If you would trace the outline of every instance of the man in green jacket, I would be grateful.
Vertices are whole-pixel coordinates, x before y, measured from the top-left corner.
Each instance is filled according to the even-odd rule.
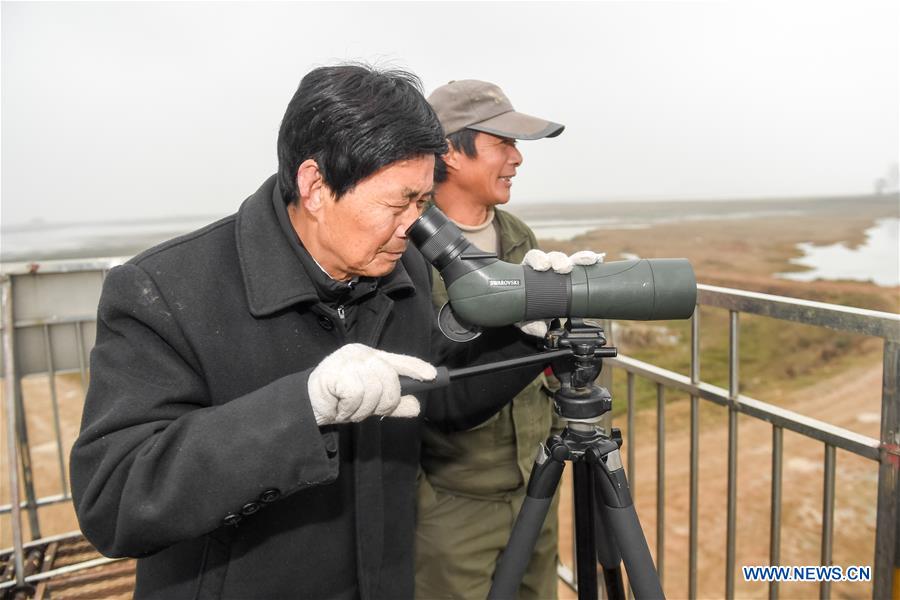
[[[427,425],[423,434],[416,539],[416,598],[486,598],[496,563],[505,546],[521,504],[538,446],[549,436],[554,420],[551,400],[542,392],[543,375],[530,384],[498,413],[484,423],[467,431],[449,433]],[[515,141],[559,136],[565,126],[517,112],[497,85],[475,80],[459,80],[437,88],[428,99],[438,115],[449,143],[449,152],[435,163],[435,203],[463,232],[472,243],[483,250],[496,252],[501,260],[518,264],[537,244],[534,233],[520,219],[496,207],[509,201],[512,180],[523,159]],[[518,594],[520,599],[556,598],[557,530],[556,498],[544,525]],[[441,278],[435,272],[433,298],[436,309],[447,301],[447,293]]]

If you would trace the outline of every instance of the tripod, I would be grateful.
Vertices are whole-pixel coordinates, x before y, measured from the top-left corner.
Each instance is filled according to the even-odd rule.
[[[615,427],[609,435],[597,424],[601,416],[610,410],[612,401],[609,392],[593,383],[602,368],[602,357],[616,357],[616,348],[607,347],[602,328],[586,325],[583,319],[568,319],[564,329],[557,329],[548,333],[545,343],[550,351],[570,350],[571,354],[553,362],[553,368],[562,385],[554,395],[554,409],[569,422],[561,435],[551,436],[539,451],[528,483],[526,497],[516,520],[506,548],[499,561],[488,598],[492,600],[507,600],[515,597],[567,461],[573,464],[578,600],[596,599],[598,595],[596,564],[602,565],[607,598],[624,600],[625,594],[620,565],[624,562],[635,598],[664,598],[663,591],[632,501],[619,451],[622,442],[621,433]]]
[[[632,590],[638,600],[664,598],[661,585],[635,510],[619,452],[622,441],[620,430],[613,428],[609,436],[598,424],[600,417],[611,409],[612,401],[609,392],[593,383],[602,368],[602,357],[616,357],[617,349],[607,346],[602,328],[588,325],[581,318],[569,318],[564,328],[551,330],[545,338],[545,352],[530,356],[452,370],[438,366],[436,380],[423,382],[401,377],[402,393],[412,393],[446,386],[453,380],[526,365],[551,362],[562,387],[554,393],[554,409],[569,422],[561,435],[551,436],[539,450],[527,487],[526,496],[496,570],[488,598],[492,600],[510,600],[515,598],[567,460],[573,463],[575,514],[577,583],[579,600],[592,600],[598,597],[596,563],[602,565],[607,598],[621,600],[625,598],[621,567],[623,561]]]

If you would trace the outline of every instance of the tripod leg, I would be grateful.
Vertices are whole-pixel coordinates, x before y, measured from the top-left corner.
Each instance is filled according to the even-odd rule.
[[[607,508],[598,495],[595,499],[594,506],[595,510],[594,525],[597,554],[597,559],[603,568],[604,580],[607,593],[606,598],[610,600],[625,600],[625,592],[621,566],[622,559],[614,536],[608,521]]]
[[[563,457],[555,458],[546,447],[542,446],[530,476],[525,498],[510,535],[506,548],[501,556],[495,571],[492,584],[488,596],[488,600],[510,600],[518,597],[518,589],[531,558],[533,551],[560,480],[564,466]]]
[[[597,454],[592,461],[597,468],[595,480],[606,507],[608,522],[623,558],[633,592],[637,599],[653,599],[664,598],[662,587],[634,507],[618,449],[608,454],[605,463]]]
[[[578,591],[579,600],[589,600],[598,598],[597,577],[597,560],[595,544],[594,499],[594,475],[593,466],[581,459],[572,463],[573,467],[574,493],[574,514],[576,526],[576,567]]]

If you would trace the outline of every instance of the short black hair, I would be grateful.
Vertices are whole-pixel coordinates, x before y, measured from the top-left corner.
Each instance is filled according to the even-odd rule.
[[[477,150],[475,144],[475,139],[478,133],[477,131],[465,128],[448,135],[446,139],[455,150],[461,151],[468,157],[473,158],[477,157]],[[435,184],[443,183],[447,178],[447,167],[441,155],[435,158],[434,181]]]
[[[296,180],[297,169],[304,160],[311,158],[316,161],[325,182],[338,198],[350,191],[362,180],[384,167],[400,160],[426,155],[438,157],[447,151],[447,146],[439,120],[423,95],[421,81],[414,74],[400,70],[379,70],[364,64],[345,64],[315,69],[304,76],[287,108],[280,127],[277,144],[278,162],[278,180],[284,202],[290,204],[299,198]]]

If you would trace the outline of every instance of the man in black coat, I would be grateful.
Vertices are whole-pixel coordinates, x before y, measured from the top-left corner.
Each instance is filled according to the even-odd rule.
[[[433,158],[446,150],[442,128],[412,75],[354,66],[318,68],[303,79],[284,116],[278,139],[279,170],[230,217],[147,251],[109,273],[102,294],[81,433],[71,453],[71,475],[76,512],[85,535],[105,555],[138,557],[136,598],[410,598],[413,593],[414,488],[419,448],[419,415],[445,429],[469,428],[489,417],[534,377],[541,367],[470,379],[422,399],[400,395],[399,374],[426,380],[434,377],[433,363],[464,364],[526,354],[535,346],[514,327],[492,330],[453,358],[435,334],[429,264],[407,242],[405,233],[432,192]]]

